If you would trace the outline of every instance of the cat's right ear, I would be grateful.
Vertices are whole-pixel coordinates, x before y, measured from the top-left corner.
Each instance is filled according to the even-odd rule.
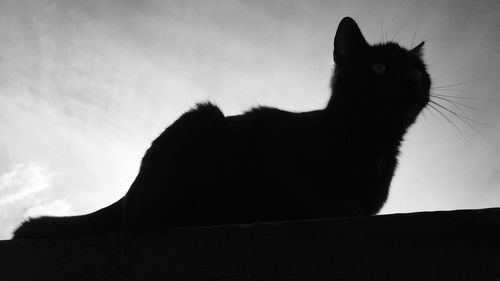
[[[352,18],[348,17],[344,17],[339,24],[335,37],[334,42],[334,62],[338,65],[350,60],[354,56],[365,48],[369,46],[356,23]]]

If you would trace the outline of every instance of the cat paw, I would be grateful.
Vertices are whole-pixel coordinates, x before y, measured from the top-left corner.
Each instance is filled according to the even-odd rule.
[[[363,216],[364,214],[362,207],[357,203],[355,201],[347,200],[338,200],[340,201],[330,202],[326,205],[325,211],[326,217],[348,217]]]

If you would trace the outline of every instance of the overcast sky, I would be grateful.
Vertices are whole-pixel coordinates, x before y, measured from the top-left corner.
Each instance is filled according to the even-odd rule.
[[[443,110],[456,125],[460,132],[441,115],[427,110],[407,136],[400,159],[400,165],[392,184],[391,194],[384,213],[500,206],[500,127],[498,110],[500,106],[500,37],[497,30],[500,25],[500,1],[289,1],[217,1],[35,0],[0,0],[0,239],[10,237],[10,232],[25,216],[43,214],[66,215],[90,212],[113,202],[123,195],[136,175],[142,155],[153,139],[183,112],[196,102],[209,100],[218,104],[226,114],[235,114],[256,105],[268,105],[296,111],[322,108],[330,95],[328,85],[332,67],[332,50],[334,33],[341,18],[348,15],[356,19],[369,43],[393,38],[407,47],[426,39],[425,57],[435,86],[457,85],[434,90],[440,94],[456,96],[455,101],[465,104],[463,113],[456,107],[443,101],[444,105],[475,120],[469,122],[475,130]]]

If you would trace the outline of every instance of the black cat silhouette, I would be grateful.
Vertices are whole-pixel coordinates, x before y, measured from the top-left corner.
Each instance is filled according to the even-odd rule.
[[[241,115],[227,117],[213,104],[200,104],[180,117],[155,140],[144,156],[139,173],[126,195],[114,204],[87,215],[67,217],[44,217],[29,219],[15,231],[14,238],[39,238],[63,236],[79,236],[122,229],[147,233],[161,227],[248,223],[264,221],[317,218],[335,216],[376,214],[386,201],[391,181],[396,167],[400,144],[406,131],[429,101],[430,78],[421,56],[423,43],[410,50],[392,42],[368,45],[353,18],[346,17],[340,22],[334,41],[334,72],[331,81],[331,98],[324,109],[307,112],[290,112],[268,107],[255,108]]]

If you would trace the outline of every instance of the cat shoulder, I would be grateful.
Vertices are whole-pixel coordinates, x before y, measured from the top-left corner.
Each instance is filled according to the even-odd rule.
[[[224,119],[225,117],[223,113],[219,108],[219,107],[209,102],[201,103],[196,104],[194,108],[184,113],[176,122],[197,123],[201,123],[213,121],[219,121]]]
[[[225,117],[221,110],[215,105],[211,103],[208,102],[204,103],[199,103],[195,105],[195,107],[189,110],[180,116],[165,132],[172,131],[183,131],[190,134],[196,134],[196,131],[201,132],[208,130],[214,129],[221,129],[224,125],[224,121]]]
[[[221,110],[214,104],[208,102],[197,104],[191,109],[184,113],[161,133],[152,143],[146,152],[142,160],[140,172],[146,170],[152,165],[156,163],[153,159],[153,155],[161,155],[156,159],[163,159],[175,161],[183,161],[189,159],[197,159],[201,154],[206,154],[205,150],[212,150],[222,142],[227,132],[227,129],[225,117]]]

